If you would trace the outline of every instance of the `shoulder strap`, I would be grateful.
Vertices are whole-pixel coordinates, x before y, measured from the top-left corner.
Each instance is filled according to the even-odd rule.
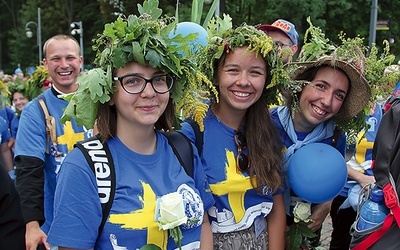
[[[397,98],[383,116],[375,140],[373,150],[373,170],[376,183],[384,190],[385,203],[391,210],[400,228],[400,207],[398,195],[400,192],[400,171],[398,167],[400,163],[400,104]]]
[[[391,211],[384,220],[382,227],[368,235],[367,237],[352,249],[357,250],[369,249],[374,244],[378,241],[390,230],[393,223],[397,223],[396,228],[400,227],[400,208],[398,194],[400,183],[398,166],[400,162],[400,155],[399,151],[400,145],[400,108],[398,96],[391,96],[386,104],[386,109],[381,121],[374,143],[373,152],[373,163],[372,167],[376,183],[383,189],[385,202],[386,205]]]
[[[45,99],[43,95],[39,95],[37,99],[36,99],[38,102],[43,112],[45,118],[46,128],[46,153],[49,154],[50,145],[50,139],[52,144],[52,147],[56,151],[54,152],[56,156],[60,154],[57,150],[57,142],[56,129],[56,125],[54,117],[49,114],[46,104]]]
[[[372,233],[368,236],[362,241],[357,245],[350,250],[363,250],[368,249],[382,237],[390,228],[393,222],[394,216],[391,214],[389,214],[385,219],[383,223],[382,227]]]
[[[189,118],[185,120],[185,121],[190,124],[195,134],[195,140],[196,138],[195,144],[199,154],[201,157],[203,144],[204,139],[203,138],[204,136],[202,131],[200,131],[200,128],[198,123],[192,119]]]
[[[98,232],[98,237],[99,237],[103,229],[108,217],[114,199],[116,186],[116,181],[114,165],[111,153],[110,152],[107,143],[101,143],[99,137],[95,136],[82,141],[76,143],[75,146],[81,150],[93,172],[95,175],[98,187],[98,193],[102,208],[102,221],[99,227]]]
[[[194,165],[194,160],[193,156],[194,154],[191,142],[190,141],[185,135],[179,132],[173,131],[169,131],[167,132],[163,132],[167,139],[169,144],[172,148],[180,163],[184,168],[186,172],[189,176],[193,178],[194,176]]]

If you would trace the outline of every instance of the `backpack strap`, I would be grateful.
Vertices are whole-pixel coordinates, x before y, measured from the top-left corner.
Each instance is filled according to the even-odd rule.
[[[167,139],[169,144],[172,148],[181,165],[184,167],[185,171],[189,176],[193,178],[194,176],[194,155],[193,148],[190,140],[182,133],[175,131],[169,131],[165,132],[162,132]]]
[[[391,101],[389,110],[386,111],[382,118],[374,144],[373,153],[373,170],[376,183],[384,190],[385,203],[391,210],[399,227],[400,227],[400,208],[398,195],[400,183],[399,179],[400,177],[400,173],[397,166],[400,164],[400,154],[399,150],[400,146],[400,99],[396,95]]]
[[[386,206],[392,211],[386,217],[381,228],[373,232],[351,250],[362,250],[367,249],[381,239],[390,229],[395,220],[400,228],[400,210],[399,201],[397,193],[400,184],[399,179],[399,173],[397,169],[400,162],[399,150],[400,146],[400,112],[399,97],[394,96],[389,98],[386,107],[388,108],[382,118],[375,140],[373,150],[373,160],[372,167],[377,185],[383,189],[385,202]],[[393,178],[394,176],[397,180],[397,184]]]
[[[195,145],[197,149],[200,156],[201,156],[202,152],[203,145],[204,141],[204,132],[200,131],[200,128],[198,123],[192,119],[190,118],[186,119],[185,118],[185,123],[186,122],[191,125],[192,128],[195,134]]]
[[[116,179],[114,165],[111,153],[110,152],[107,143],[101,143],[99,136],[95,136],[76,143],[75,146],[81,150],[85,158],[95,175],[98,186],[98,193],[102,208],[102,221],[98,230],[98,236],[100,236],[108,217],[115,196],[116,184]],[[184,134],[175,131],[163,132],[163,133],[167,138],[170,146],[188,175],[193,178],[194,174],[194,166],[193,150],[191,142]]]
[[[103,144],[98,136],[95,136],[79,142],[74,145],[81,150],[93,172],[95,174],[96,180],[98,187],[98,193],[102,208],[102,221],[99,227],[98,232],[98,237],[99,237],[103,229],[106,222],[111,209],[112,204],[114,199],[116,187],[116,179],[113,159],[109,149],[107,143]]]
[[[392,214],[388,214],[388,215],[385,219],[381,228],[377,230],[372,233],[356,246],[351,249],[352,250],[363,250],[368,249],[375,243],[390,229],[394,219],[394,217]]]
[[[43,95],[39,95],[37,99],[36,99],[38,102],[41,108],[44,115],[46,126],[46,153],[48,154],[50,153],[55,156],[59,156],[62,155],[57,149],[57,144],[56,127],[56,123],[54,117],[49,114],[45,100]],[[52,144],[50,145],[50,139]]]

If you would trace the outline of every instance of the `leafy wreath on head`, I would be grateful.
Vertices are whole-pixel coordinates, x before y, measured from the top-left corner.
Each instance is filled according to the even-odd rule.
[[[337,35],[342,43],[338,46],[331,44],[330,40],[326,38],[322,30],[312,24],[310,17],[306,19],[310,26],[307,30],[304,37],[304,44],[301,52],[298,58],[298,62],[303,62],[314,61],[326,55],[333,56],[339,60],[360,62],[359,67],[362,67],[361,71],[368,82],[370,86],[372,93],[370,100],[373,103],[377,101],[378,96],[388,96],[392,93],[390,88],[382,88],[379,86],[388,85],[394,85],[400,77],[399,72],[392,72],[383,76],[384,69],[395,61],[395,56],[390,53],[390,47],[387,41],[383,41],[384,47],[383,52],[380,56],[376,44],[372,44],[371,48],[364,45],[364,39],[358,36],[354,38],[346,38],[346,34],[342,32]],[[347,134],[348,138],[348,143],[351,144],[355,142],[359,132],[368,128],[365,117],[369,112],[368,104],[361,112],[352,118],[346,121],[335,121],[335,124]],[[285,86],[289,91],[293,98],[293,102],[292,111],[296,111],[298,107],[297,93],[309,82],[292,80],[293,81],[284,81]],[[292,76],[298,67],[295,63],[287,65],[286,70]]]
[[[13,95],[15,92],[19,92],[23,94],[23,96],[29,100],[30,101],[43,92],[43,82],[49,77],[49,73],[47,69],[42,65],[41,66],[37,66],[35,70],[28,80],[26,81],[21,80],[18,78],[15,79],[14,82],[8,82],[10,95],[10,102],[12,103],[13,99]],[[21,111],[17,110],[17,113],[19,116]]]
[[[267,103],[270,104],[277,104],[278,102],[280,85],[286,85],[283,83],[290,81],[290,76],[284,68],[284,63],[277,55],[277,49],[273,40],[264,33],[258,30],[253,26],[247,25],[245,23],[236,28],[232,28],[232,18],[224,13],[223,18],[217,16],[216,18],[211,19],[207,27],[208,37],[207,45],[197,53],[196,60],[199,66],[209,79],[213,79],[214,73],[215,61],[221,58],[224,52],[229,53],[238,47],[247,46],[247,51],[256,53],[265,59],[271,70],[272,80],[264,87],[268,90]],[[218,94],[215,95],[217,103],[218,101]]]
[[[7,105],[9,104],[8,99],[10,95],[9,87],[8,83],[4,82],[5,81],[0,80],[0,109],[2,109]]]
[[[112,74],[114,70],[122,67],[132,60],[144,65],[149,65],[154,68],[158,68],[174,76],[174,84],[170,92],[172,99],[177,108],[177,113],[182,109],[184,113],[190,115],[203,129],[203,119],[208,108],[206,101],[209,91],[216,91],[212,83],[198,68],[191,56],[184,56],[192,53],[189,43],[197,37],[196,33],[190,34],[184,37],[180,34],[169,39],[170,31],[178,25],[174,18],[165,16],[161,18],[162,10],[158,8],[159,0],[146,0],[142,5],[138,4],[138,10],[141,16],[131,15],[127,17],[119,16],[115,22],[106,24],[103,33],[98,35],[94,42],[93,48],[96,53],[95,64],[99,65],[78,78],[79,87],[77,91],[64,97],[69,103],[63,114],[62,123],[75,117],[77,123],[88,128],[93,127],[97,112],[97,104],[108,102],[115,91],[113,85]]]

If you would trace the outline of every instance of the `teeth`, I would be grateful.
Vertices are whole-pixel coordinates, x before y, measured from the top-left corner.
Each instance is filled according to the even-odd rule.
[[[70,72],[59,72],[59,74],[63,76],[69,75],[72,73]]]
[[[249,93],[239,92],[233,92],[234,95],[242,97],[246,97],[250,95]]]
[[[314,108],[313,108],[315,112],[319,114],[320,115],[325,115],[326,113],[327,112],[323,111],[317,107],[315,105]]]

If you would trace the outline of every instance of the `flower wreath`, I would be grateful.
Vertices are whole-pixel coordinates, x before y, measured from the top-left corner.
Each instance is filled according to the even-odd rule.
[[[180,34],[169,39],[170,31],[178,25],[174,18],[165,16],[161,18],[162,10],[158,8],[159,0],[145,0],[143,5],[138,4],[138,10],[141,16],[131,15],[127,17],[119,16],[115,22],[106,24],[103,33],[98,35],[94,41],[93,50],[97,52],[95,62],[98,66],[78,78],[79,87],[77,91],[64,97],[69,103],[65,110],[61,121],[63,122],[72,118],[76,118],[77,123],[89,128],[93,127],[97,112],[97,104],[108,102],[115,91],[113,85],[112,74],[114,70],[124,66],[128,62],[135,61],[141,64],[161,69],[174,77],[174,84],[170,92],[178,114],[182,110],[197,121],[202,129],[203,119],[208,108],[205,101],[209,91],[215,91],[211,81],[200,71],[190,55],[191,51],[189,43],[197,37],[196,33],[191,34],[184,37]]]

